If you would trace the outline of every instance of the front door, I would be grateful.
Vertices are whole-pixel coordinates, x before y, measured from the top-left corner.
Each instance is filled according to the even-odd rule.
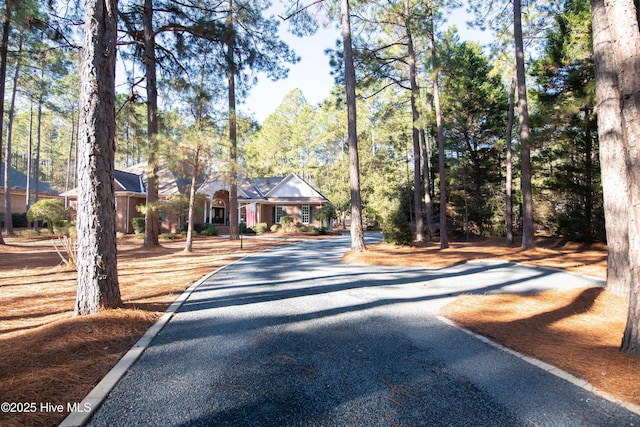
[[[223,225],[226,223],[225,218],[225,208],[223,207],[218,207],[214,206],[213,209],[213,223],[216,224]]]

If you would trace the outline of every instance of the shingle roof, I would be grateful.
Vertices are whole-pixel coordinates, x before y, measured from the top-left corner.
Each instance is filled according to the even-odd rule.
[[[27,183],[27,176],[23,173],[14,169],[15,168],[10,168],[9,184],[12,189],[26,189]],[[39,181],[38,186],[39,192],[47,193],[48,194],[57,195],[59,192],[53,188],[51,184],[43,181]],[[4,164],[0,164],[0,185],[4,185]],[[35,179],[31,177],[30,181],[30,185],[31,191],[35,191]]]
[[[268,177],[266,178],[258,178],[252,181],[252,185],[261,193],[261,197],[263,197],[267,194],[281,182],[285,177]]]
[[[184,162],[179,164],[176,171],[169,164],[162,156],[159,160],[158,177],[158,193],[162,196],[169,196],[187,193],[191,181],[190,172],[190,166]],[[126,168],[124,171],[130,173],[142,176],[144,182],[147,180],[147,172],[148,162],[143,162]],[[198,180],[202,183],[202,178]]]
[[[145,193],[145,189],[144,184],[139,175],[129,172],[119,170],[115,170],[115,178],[118,183],[122,186],[123,191],[139,193]]]
[[[239,178],[238,187],[238,200],[247,201],[282,202],[305,203],[324,203],[328,201],[325,197],[312,187],[296,174],[290,174],[286,177],[270,177],[258,178],[251,180],[241,177]],[[211,195],[220,189],[224,189],[228,191],[229,186],[222,180],[210,181],[201,186],[198,192]]]

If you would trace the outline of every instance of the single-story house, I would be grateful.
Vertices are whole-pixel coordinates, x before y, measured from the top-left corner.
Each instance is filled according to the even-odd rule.
[[[291,216],[296,223],[321,227],[321,222],[315,218],[315,212],[331,202],[294,172],[284,177],[276,177],[251,179],[240,179],[238,183],[237,196],[239,210],[238,215],[239,221],[251,227],[259,223],[266,223],[268,227],[280,223],[280,218],[284,216]],[[196,192],[205,196],[203,222],[225,226],[229,224],[229,184],[223,180],[206,181]]]
[[[253,180],[239,179],[237,194],[240,223],[244,222],[250,227],[262,222],[266,223],[268,227],[280,223],[280,218],[285,215],[292,216],[297,223],[316,226],[322,225],[315,217],[316,210],[330,203],[326,198],[296,174],[291,174],[285,177],[263,178]],[[161,159],[158,172],[159,214],[161,222],[160,227],[162,231],[177,232],[182,226],[186,212],[190,181],[188,165],[180,165],[178,172]],[[147,162],[124,169],[115,171],[115,187],[117,231],[127,233],[133,233],[132,218],[144,216],[135,208],[146,203],[146,174]],[[194,222],[215,224],[224,228],[229,225],[229,184],[224,179],[204,181],[200,177],[198,193],[199,201]],[[77,203],[77,188],[61,194],[67,202],[72,213]],[[178,196],[182,196],[183,203],[172,203]]]
[[[10,186],[9,190],[11,199],[11,209],[12,213],[26,213],[27,209],[27,197],[26,192],[27,188],[27,176],[23,173],[12,168],[8,168],[10,172],[9,181]],[[60,198],[58,191],[48,182],[38,181],[38,196],[39,200],[46,199],[53,199]],[[0,221],[3,221],[6,208],[4,185],[4,164],[0,164]],[[35,188],[36,183],[34,178],[30,178],[29,182],[30,190],[29,205],[34,204]]]
[[[134,233],[132,218],[145,216],[136,207],[146,205],[147,162],[142,162],[122,170],[116,169],[114,176],[116,215],[116,231],[126,233]],[[177,232],[180,227],[180,214],[170,215],[166,213],[166,206],[174,197],[183,194],[188,194],[188,186],[191,180],[188,176],[188,169],[184,164],[177,168],[170,168],[164,159],[160,159],[158,171],[158,188],[160,227],[162,231]],[[77,202],[77,188],[61,194],[67,200],[72,218]]]
[[[132,219],[143,215],[136,210],[137,205],[145,205],[146,201],[146,193],[145,186],[141,175],[119,170],[115,170],[114,179],[116,214],[116,231],[126,233],[133,233]],[[70,216],[73,220],[77,207],[77,187],[60,195],[65,198],[66,204],[70,212]]]

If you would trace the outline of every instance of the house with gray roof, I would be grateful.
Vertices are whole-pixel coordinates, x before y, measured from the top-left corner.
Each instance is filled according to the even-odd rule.
[[[251,179],[241,178],[238,183],[237,196],[239,213],[238,218],[250,228],[258,223],[266,223],[269,228],[274,224],[279,224],[282,216],[293,216],[294,222],[304,225],[322,226],[321,222],[315,218],[315,212],[324,206],[331,204],[329,200],[299,176],[293,173],[283,177],[274,177]],[[206,197],[204,204],[204,222],[225,226],[229,224],[229,184],[223,180],[212,180],[205,183],[196,191]]]
[[[280,223],[280,218],[285,215],[294,217],[294,222],[305,225],[322,226],[321,222],[315,218],[315,213],[322,207],[330,204],[329,200],[296,174],[290,174],[285,177],[275,177],[251,179],[241,178],[238,183],[237,195],[238,205],[238,219],[249,227],[265,222],[268,227]],[[172,168],[165,162],[161,160],[158,173],[159,212],[161,231],[178,232],[184,223],[185,209],[175,209],[181,203],[172,203],[178,198],[188,198],[190,180],[189,168],[184,165]],[[132,219],[143,216],[138,210],[138,206],[146,205],[146,163],[141,163],[122,170],[115,170],[115,187],[117,231],[127,233],[133,233]],[[229,181],[221,178],[204,180],[201,176],[197,192],[199,208],[194,222],[215,224],[224,232],[229,223]],[[77,188],[62,194],[67,200],[72,212],[77,204]]]
[[[142,162],[126,168],[115,170],[114,181],[116,212],[116,231],[126,233],[134,233],[132,219],[145,216],[139,210],[138,206],[145,206],[147,194],[147,176],[148,162]],[[183,162],[179,162],[175,165],[171,165],[166,159],[160,157],[158,171],[158,192],[160,225],[161,231],[175,232],[179,231],[182,221],[183,212],[168,214],[168,208],[175,197],[181,197],[188,193],[188,187],[191,181],[189,167]],[[74,218],[74,212],[77,205],[77,188],[61,194],[67,199],[70,210],[70,216]]]
[[[10,175],[9,180],[10,185],[9,190],[11,201],[11,209],[12,213],[26,213],[27,209],[27,176],[23,173],[13,168],[9,168]],[[60,198],[59,193],[49,182],[38,181],[38,200],[43,199]],[[4,187],[4,164],[0,164],[0,220],[4,220],[5,207],[6,201]],[[36,191],[36,180],[33,178],[29,178],[29,204],[33,204]]]

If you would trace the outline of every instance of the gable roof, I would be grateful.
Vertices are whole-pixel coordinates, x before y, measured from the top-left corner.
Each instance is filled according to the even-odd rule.
[[[115,190],[137,193],[145,193],[146,191],[144,183],[140,175],[129,172],[122,171],[115,169],[115,179],[116,183],[120,188]]]
[[[266,178],[258,178],[252,181],[251,185],[256,188],[256,189],[262,197],[266,197],[271,191],[285,179],[284,177],[268,177]]]
[[[183,164],[181,173],[174,172],[169,166],[168,162],[161,158],[159,159],[158,176],[158,194],[161,196],[170,196],[183,194],[187,191],[190,184],[190,178],[184,169]],[[126,168],[123,171],[142,177],[143,185],[147,182],[147,172],[148,162],[142,162]]]
[[[324,196],[296,174],[291,173],[285,177],[264,177],[251,180],[247,179],[241,180],[238,184],[238,200],[244,202],[281,203],[331,203]],[[210,195],[221,189],[229,191],[229,185],[221,180],[207,182],[201,186],[198,192]]]
[[[22,172],[21,172],[11,167],[9,169],[9,181],[11,189],[15,189],[26,190],[27,184],[27,176]],[[38,181],[38,192],[54,195],[58,195],[58,192],[50,183],[43,181]],[[4,164],[0,164],[0,181],[4,182]],[[35,178],[29,178],[31,192],[35,192]]]
[[[321,194],[295,173],[292,173],[283,179],[270,189],[266,195],[267,197],[276,198],[284,197],[289,198],[325,198]]]
[[[191,180],[188,174],[188,170],[184,164],[179,165],[180,170],[174,171],[170,168],[168,163],[161,158],[159,163],[158,174],[158,195],[167,197],[182,194],[188,190]],[[147,162],[142,162],[121,170],[115,169],[114,173],[115,189],[115,193],[133,193],[146,196]],[[75,188],[60,195],[67,197],[77,197],[77,188]]]

